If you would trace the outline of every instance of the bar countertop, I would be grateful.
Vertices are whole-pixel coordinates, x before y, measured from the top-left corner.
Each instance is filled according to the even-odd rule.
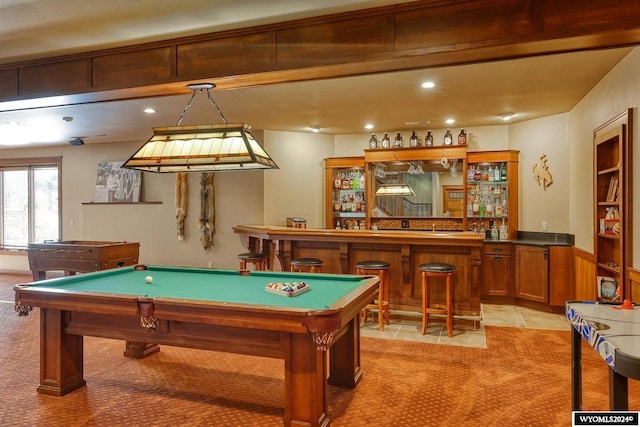
[[[381,241],[388,243],[401,243],[414,242],[427,243],[431,240],[434,244],[451,245],[461,244],[468,245],[482,245],[486,236],[471,232],[428,231],[396,230],[361,230],[311,229],[269,225],[238,225],[232,229],[239,234],[251,235],[255,237],[274,239],[294,239],[299,241],[310,240],[316,240],[320,238],[328,238],[334,241],[354,242]]]

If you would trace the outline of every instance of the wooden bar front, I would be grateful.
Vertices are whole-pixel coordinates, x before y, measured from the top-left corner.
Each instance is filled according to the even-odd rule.
[[[374,259],[390,263],[390,309],[420,313],[421,308],[421,279],[418,269],[419,265],[429,262],[442,262],[452,264],[457,268],[454,277],[454,308],[457,315],[480,315],[481,255],[484,235],[466,232],[386,231],[313,229],[298,229],[289,227],[239,225],[234,228],[234,232],[240,235],[249,250],[265,253],[269,270],[289,271],[291,259],[302,257],[315,257],[324,260],[323,272],[339,274],[356,274],[355,264],[360,261]],[[444,287],[432,286],[430,292],[431,302],[444,302]]]

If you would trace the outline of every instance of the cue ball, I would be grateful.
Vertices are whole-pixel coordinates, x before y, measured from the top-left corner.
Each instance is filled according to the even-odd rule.
[[[146,276],[144,280],[148,284],[152,283],[153,279],[152,276]]]

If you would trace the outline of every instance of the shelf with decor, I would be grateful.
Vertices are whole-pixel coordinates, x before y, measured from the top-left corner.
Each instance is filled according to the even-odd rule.
[[[626,112],[594,130],[594,230],[594,243],[596,296],[599,300],[607,302],[619,302],[631,296],[626,276],[626,267],[631,255],[631,246],[628,226],[631,213],[630,198],[631,191],[628,177],[630,170],[630,152],[631,124],[632,114]]]

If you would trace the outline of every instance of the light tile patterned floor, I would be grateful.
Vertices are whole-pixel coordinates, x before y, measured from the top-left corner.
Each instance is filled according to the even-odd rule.
[[[431,343],[486,348],[484,327],[489,326],[557,330],[565,330],[570,331],[570,324],[563,315],[544,312],[528,308],[510,305],[481,304],[481,319],[477,321],[454,321],[453,337],[449,338],[442,318],[431,315],[429,326],[425,335],[420,334],[421,320],[420,316],[416,316],[414,320],[395,320],[391,316],[391,325],[385,325],[383,332],[378,329],[377,316],[372,323],[371,319],[361,325],[361,336],[368,337],[394,339]]]

